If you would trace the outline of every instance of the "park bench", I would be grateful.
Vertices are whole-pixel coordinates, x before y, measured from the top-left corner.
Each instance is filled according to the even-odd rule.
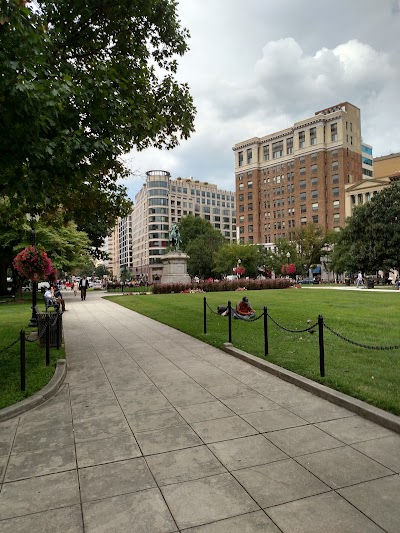
[[[50,300],[48,298],[44,298],[45,308],[46,313],[48,311],[50,307],[53,307],[55,311],[59,311],[60,305],[61,304],[55,303],[54,303]]]

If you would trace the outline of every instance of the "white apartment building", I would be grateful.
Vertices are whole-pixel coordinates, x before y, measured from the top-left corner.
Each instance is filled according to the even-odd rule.
[[[171,179],[170,173],[162,170],[151,170],[146,173],[146,182],[136,196],[134,209],[128,217],[119,221],[118,229],[119,235],[119,254],[120,270],[126,270],[136,279],[144,278],[150,282],[160,277],[162,273],[162,256],[168,252],[169,244],[169,227],[174,222],[178,223],[182,218],[190,214],[208,220],[214,227],[220,231],[230,243],[236,240],[235,192],[218,189],[217,185],[192,179],[192,177]]]

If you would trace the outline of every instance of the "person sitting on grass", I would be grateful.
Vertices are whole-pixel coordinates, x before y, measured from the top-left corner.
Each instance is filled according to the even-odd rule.
[[[252,318],[256,315],[256,311],[252,309],[248,299],[245,295],[237,304],[236,307],[236,312],[240,319],[241,318],[247,319]]]

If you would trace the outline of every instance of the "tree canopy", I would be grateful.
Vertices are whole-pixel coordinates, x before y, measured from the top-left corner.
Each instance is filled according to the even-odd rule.
[[[332,263],[334,270],[340,273],[346,271],[353,272],[360,271],[371,274],[380,270],[387,271],[391,269],[400,270],[400,185],[395,183],[380,192],[372,198],[370,202],[355,207],[352,216],[348,218],[346,226],[341,231],[332,256]]]
[[[31,3],[20,0],[3,0],[0,18],[0,103],[2,111],[0,115],[0,197],[8,197],[11,209],[17,206],[34,215],[63,204],[68,217],[76,222],[78,229],[86,231],[96,246],[110,230],[118,215],[125,216],[131,207],[125,188],[118,180],[127,176],[129,172],[121,157],[135,146],[139,151],[149,146],[172,148],[194,131],[193,123],[195,111],[188,87],[176,81],[177,58],[187,51],[188,32],[179,25],[175,0],[100,0],[38,0]]]
[[[239,259],[240,261],[240,265],[244,270],[243,277],[249,276],[255,278],[259,273],[259,268],[262,263],[262,257],[260,253],[259,247],[247,244],[247,245],[235,243],[231,244],[227,243],[220,248],[214,256],[214,272],[221,276],[234,274],[233,269],[237,267]]]
[[[204,278],[208,278],[213,276],[213,269],[214,255],[221,246],[226,242],[221,232],[215,229],[209,221],[194,216],[190,214],[180,220],[179,228],[182,244],[182,250],[186,252],[189,256],[188,265],[188,273],[193,276],[197,275]]]

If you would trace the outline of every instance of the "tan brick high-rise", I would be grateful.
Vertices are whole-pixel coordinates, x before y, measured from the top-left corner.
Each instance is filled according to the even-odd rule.
[[[235,161],[237,226],[241,242],[259,244],[275,242],[279,238],[292,238],[296,228],[309,222],[317,223],[327,229],[338,229],[345,224],[345,186],[351,183],[356,183],[362,179],[362,162],[360,110],[347,101],[317,112],[311,117],[295,123],[292,127],[260,138],[255,137],[234,145]]]

